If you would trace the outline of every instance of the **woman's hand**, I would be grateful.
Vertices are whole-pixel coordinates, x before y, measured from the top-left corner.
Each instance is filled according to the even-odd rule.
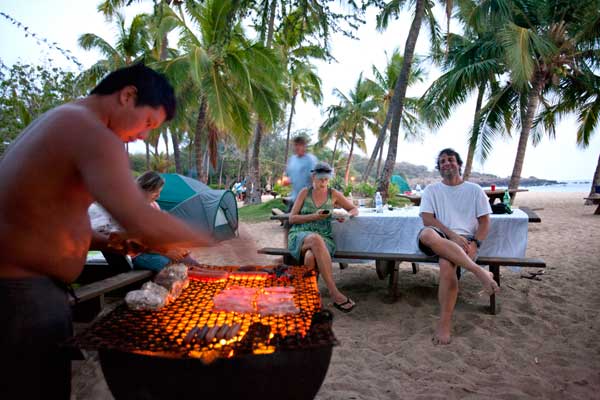
[[[358,216],[359,213],[358,208],[355,207],[351,209],[347,212],[350,214],[350,217],[354,217]]]
[[[317,210],[317,212],[313,215],[316,215],[316,220],[324,220],[328,218],[330,216],[331,212],[330,210]]]

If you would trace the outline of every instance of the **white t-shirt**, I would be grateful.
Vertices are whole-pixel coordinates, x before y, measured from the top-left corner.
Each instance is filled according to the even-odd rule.
[[[438,182],[427,186],[422,195],[420,209],[420,213],[430,213],[434,214],[437,220],[453,231],[460,235],[472,236],[476,233],[478,226],[478,222],[477,218],[492,213],[491,207],[487,196],[480,186],[469,182],[464,182],[456,186],[451,186],[447,185],[442,182]]]

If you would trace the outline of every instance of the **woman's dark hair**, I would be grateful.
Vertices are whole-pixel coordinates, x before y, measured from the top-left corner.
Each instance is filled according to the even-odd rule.
[[[155,71],[141,63],[136,64],[116,70],[107,75],[89,94],[106,95],[114,93],[129,85],[136,87],[137,91],[136,106],[142,106],[146,105],[155,108],[163,106],[166,113],[166,121],[170,120],[174,117],[176,105],[174,90],[164,75]]]
[[[153,192],[163,187],[165,183],[164,179],[155,171],[147,171],[138,177],[136,180],[141,189],[146,192]]]
[[[454,156],[456,160],[459,167],[459,175],[462,175],[462,168],[463,162],[460,156],[456,151],[451,148],[446,148],[442,150],[441,150],[437,157],[436,162],[436,169],[439,170],[440,168],[439,162],[442,155],[453,156]]]

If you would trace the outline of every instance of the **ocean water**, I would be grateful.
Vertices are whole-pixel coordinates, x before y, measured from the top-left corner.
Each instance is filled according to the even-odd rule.
[[[556,184],[539,186],[535,186],[523,187],[532,192],[576,192],[589,193],[591,186],[591,181],[579,180],[575,181],[567,181]]]

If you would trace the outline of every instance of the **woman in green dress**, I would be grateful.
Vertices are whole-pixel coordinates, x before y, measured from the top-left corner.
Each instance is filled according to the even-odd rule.
[[[303,189],[299,194],[292,208],[289,218],[289,222],[292,226],[289,232],[288,241],[288,247],[292,255],[299,261],[304,254],[304,264],[313,268],[317,267],[325,282],[335,307],[344,312],[350,312],[356,304],[351,299],[340,292],[334,282],[332,272],[332,256],[335,251],[335,244],[333,240],[331,222],[333,208],[337,206],[345,209],[351,217],[358,215],[358,210],[350,200],[346,199],[342,193],[336,190],[328,188],[328,184],[333,172],[332,168],[325,162],[318,162],[312,172],[312,187]],[[343,222],[343,218],[338,221]]]

